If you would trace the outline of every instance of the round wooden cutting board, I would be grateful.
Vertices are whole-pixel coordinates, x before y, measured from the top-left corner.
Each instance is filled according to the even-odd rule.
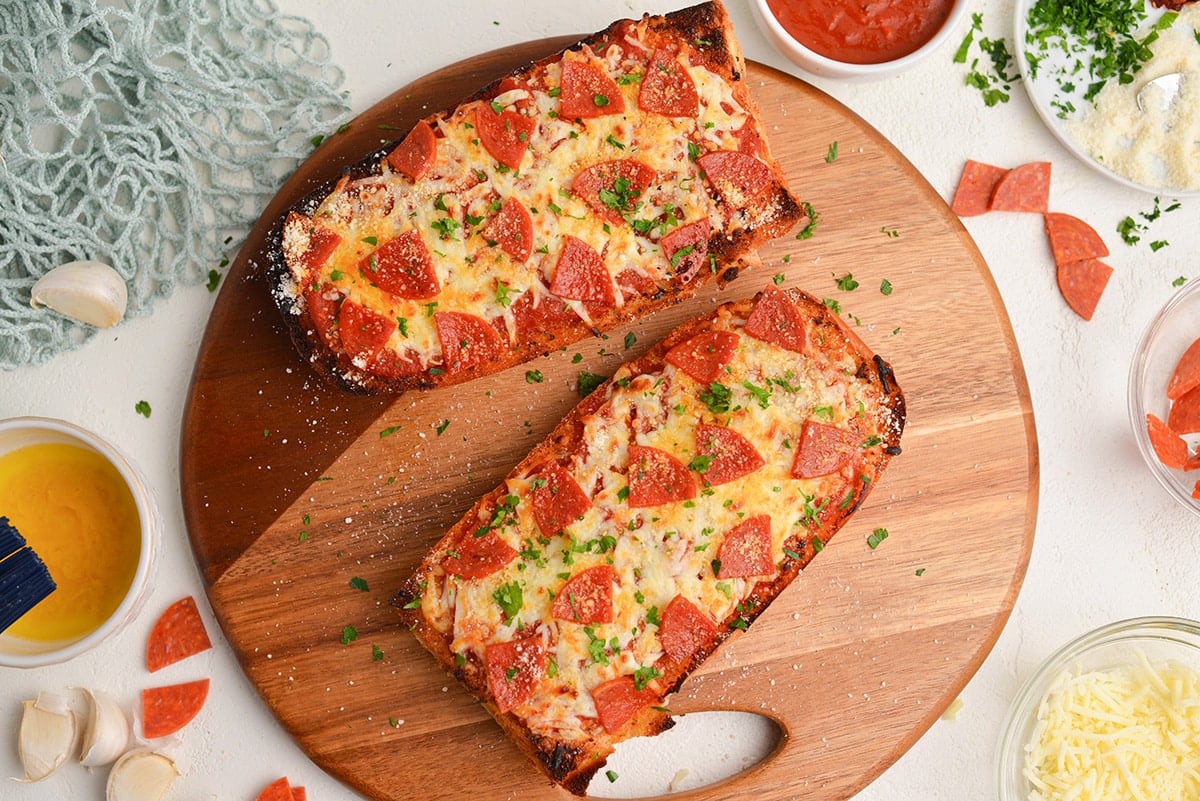
[[[753,771],[684,798],[846,799],[894,762],[953,700],[992,647],[1013,605],[1029,559],[1036,517],[1038,460],[1030,399],[1012,331],[988,269],[964,228],[914,168],[869,125],[829,97],[787,74],[751,64],[746,78],[766,123],[770,144],[797,194],[820,214],[814,237],[785,236],[762,250],[763,263],[720,292],[714,290],[631,326],[467,385],[397,397],[355,397],[322,386],[295,353],[264,283],[266,233],[288,206],[433,110],[447,107],[510,68],[566,45],[558,39],[506,49],[442,70],[390,96],[322,145],[281,190],[242,249],[217,300],[198,356],[182,430],[181,494],[190,538],[216,616],[250,680],[285,727],[317,764],[371,799],[561,798],[472,699],[399,626],[388,600],[430,545],[483,493],[491,488],[578,401],[574,384],[580,369],[606,375],[680,322],[710,309],[715,301],[751,296],[776,277],[838,302],[862,338],[893,365],[909,406],[903,449],[864,506],[803,574],[745,633],[736,634],[670,701],[674,712],[735,708],[774,716],[787,734],[778,752]],[[884,527],[889,537],[872,550],[866,537]],[[841,290],[834,279],[851,272],[860,285]],[[539,369],[545,381],[528,384],[525,369]]]

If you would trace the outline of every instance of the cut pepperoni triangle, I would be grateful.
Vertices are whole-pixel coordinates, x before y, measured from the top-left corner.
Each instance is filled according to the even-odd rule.
[[[1085,260],[1102,258],[1109,255],[1109,250],[1094,228],[1081,219],[1068,214],[1052,212],[1044,214],[1044,226],[1056,265],[1062,265]]]
[[[751,205],[772,185],[773,181],[770,169],[765,163],[754,157],[741,152],[721,150],[707,153],[697,158],[696,162],[715,191],[726,203],[739,208]]]
[[[659,639],[663,649],[669,659],[676,664],[682,665],[687,663],[697,651],[711,643],[718,632],[717,626],[708,615],[682,596],[676,596],[669,603],[661,615],[661,624],[659,628]]]
[[[392,170],[403,175],[413,181],[417,181],[425,175],[436,159],[436,136],[429,123],[423,120],[418,122],[400,143],[385,157]]]
[[[709,457],[704,470],[698,470],[706,484],[719,485],[741,478],[754,472],[764,465],[765,461],[749,440],[733,429],[724,426],[704,424],[697,424],[695,431],[697,456]]]
[[[737,151],[752,156],[761,156],[765,153],[766,149],[761,136],[755,126],[748,120],[734,133],[738,144]]]
[[[671,271],[680,284],[686,284],[693,280],[706,265],[708,260],[708,245],[712,227],[706,218],[678,227],[663,236],[660,241],[661,248],[671,267]]]
[[[618,288],[626,295],[639,295],[651,296],[659,291],[659,286],[653,279],[641,272],[632,268],[626,268],[616,276],[615,281]]]
[[[404,348],[402,353],[388,348],[381,348],[367,360],[366,370],[372,374],[385,379],[394,379],[425,372],[416,349]]]
[[[1154,414],[1147,414],[1146,418],[1147,430],[1152,448],[1162,464],[1171,469],[1186,469],[1188,462],[1188,446],[1185,440],[1174,431],[1167,424]]]
[[[436,296],[441,290],[430,252],[419,232],[414,229],[410,229],[386,242],[360,261],[359,268],[362,275],[369,281],[393,297],[407,299],[428,299]]]
[[[1100,299],[1113,272],[1112,268],[1098,259],[1086,259],[1058,265],[1056,269],[1057,282],[1062,296],[1069,307],[1085,320],[1091,320]]]
[[[491,219],[482,231],[483,238],[490,244],[494,244],[516,262],[525,263],[533,252],[533,227],[531,215],[528,210],[520,201],[510,197],[503,202],[499,210]]]
[[[281,777],[272,782],[263,789],[256,797],[255,801],[294,801],[294,790],[286,777]]]
[[[332,285],[326,283],[315,289],[311,288],[305,289],[303,296],[310,323],[319,338],[326,346],[335,351],[341,351],[341,343],[338,331],[338,319],[342,297]]]
[[[1172,400],[1178,399],[1200,385],[1200,339],[1196,339],[1184,352],[1176,364],[1168,383],[1166,393],[1167,397]]]
[[[354,301],[348,299],[342,301],[339,316],[338,330],[343,349],[353,359],[369,360],[382,348],[396,328],[395,322],[368,308]]]
[[[489,687],[498,711],[502,714],[511,711],[527,701],[546,674],[547,656],[545,642],[535,635],[512,641],[488,644],[484,652],[485,667]]]
[[[676,48],[657,48],[652,55],[640,84],[638,106],[644,111],[670,117],[695,117],[699,110],[699,98],[695,84],[684,65],[678,60]]]
[[[601,727],[612,735],[621,729],[642,710],[659,702],[659,696],[649,688],[638,689],[633,676],[625,675],[607,681],[594,688],[591,693]]]
[[[707,385],[721,376],[724,368],[730,361],[737,347],[740,337],[736,333],[729,331],[709,331],[694,336],[670,348],[664,357],[667,362],[699,382]]]
[[[154,739],[167,736],[178,731],[196,717],[203,707],[207,698],[210,684],[209,678],[184,683],[142,690],[141,699],[143,736],[147,739]]]
[[[610,306],[615,305],[615,292],[612,279],[601,257],[594,248],[574,236],[566,235],[556,264],[550,291],[557,296],[565,299]]]
[[[329,258],[342,241],[342,236],[334,231],[294,211],[288,213],[283,230],[284,249],[290,272],[298,283],[304,285],[309,284],[318,270]]]
[[[1167,424],[1170,429],[1180,435],[1200,433],[1200,387],[1187,393],[1176,400],[1172,405],[1167,420]]]
[[[501,539],[494,531],[488,530],[480,536],[475,536],[474,532],[469,532],[461,537],[442,563],[443,569],[449,575],[471,580],[484,578],[500,570],[517,558],[518,552]]]
[[[627,475],[629,491],[627,500],[630,506],[635,508],[650,507],[695,498],[697,493],[696,485],[687,467],[672,455],[660,449],[646,446],[630,445],[629,450],[630,463]]]
[[[154,623],[147,639],[146,665],[149,672],[153,672],[211,648],[212,644],[193,596],[187,596],[171,604]]]
[[[542,534],[548,537],[555,536],[568,526],[578,521],[592,506],[590,499],[566,468],[556,464],[549,464],[539,470],[533,480],[534,488],[531,493],[531,502],[534,518]]]
[[[498,111],[490,103],[480,103],[475,110],[476,126],[480,141],[489,154],[499,163],[513,170],[519,170],[537,124],[533,118],[510,110]]]
[[[814,478],[834,473],[846,465],[856,453],[858,447],[851,433],[837,427],[809,419],[803,426],[792,468],[792,475],[797,478]]]
[[[584,119],[624,113],[625,109],[624,99],[616,82],[594,64],[580,60],[564,58],[561,62],[561,88],[559,116],[567,120]]]
[[[1051,164],[1047,162],[1032,162],[1017,167],[1006,172],[995,185],[990,202],[990,210],[1045,213],[1048,209],[1051,174]]]
[[[765,513],[748,518],[736,526],[727,533],[720,547],[718,555],[719,563],[717,578],[744,578],[772,575],[778,571],[771,555],[772,542],[771,535],[771,517]]]
[[[499,332],[485,320],[475,315],[459,312],[439,312],[434,314],[435,327],[442,349],[444,368],[448,374],[459,373],[496,358],[505,349],[505,344]]]
[[[996,186],[1009,171],[1003,168],[972,160],[966,160],[951,203],[951,210],[960,217],[977,216],[990,210],[992,196]]]
[[[291,789],[291,801],[307,801],[307,794],[304,786],[293,786]]]
[[[637,210],[647,189],[655,180],[657,173],[653,168],[643,162],[631,159],[624,159],[599,163],[585,169],[578,173],[572,181],[571,192],[604,218],[612,222],[619,222]]]
[[[613,603],[614,587],[618,580],[616,570],[610,565],[604,564],[583,570],[571,577],[555,597],[552,606],[552,615],[557,619],[587,625],[612,622],[614,617]]]
[[[744,326],[745,333],[755,338],[797,353],[804,353],[806,345],[805,319],[785,291],[770,285],[759,295]]]

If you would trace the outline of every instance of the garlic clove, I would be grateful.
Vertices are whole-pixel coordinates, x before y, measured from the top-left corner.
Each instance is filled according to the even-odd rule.
[[[173,761],[160,753],[146,750],[134,750],[126,753],[113,764],[107,781],[106,792],[106,801],[159,801],[180,774]]]
[[[79,760],[84,766],[96,767],[110,764],[126,751],[131,735],[131,725],[128,718],[115,699],[104,693],[82,689],[82,693],[87,701],[88,713],[84,728]]]
[[[18,752],[27,782],[35,782],[44,779],[53,773],[63,764],[74,749],[77,729],[76,718],[65,697],[60,694],[41,692],[36,699],[23,701],[23,713],[18,735]]]
[[[111,327],[124,317],[128,300],[128,291],[124,279],[112,266],[96,261],[75,261],[58,266],[40,277],[33,286],[31,294],[31,307],[36,308],[44,306],[71,318],[102,328]]]

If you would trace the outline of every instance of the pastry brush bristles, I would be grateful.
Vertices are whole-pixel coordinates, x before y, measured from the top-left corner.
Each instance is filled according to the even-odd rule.
[[[0,516],[0,634],[57,588],[43,561],[5,517]]]

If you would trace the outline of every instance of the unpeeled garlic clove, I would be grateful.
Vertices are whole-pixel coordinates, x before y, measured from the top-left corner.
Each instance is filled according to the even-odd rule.
[[[180,773],[172,760],[157,752],[146,750],[133,750],[123,755],[113,764],[107,781],[106,792],[106,801],[159,801]]]
[[[81,689],[88,705],[88,714],[84,728],[80,754],[80,763],[89,767],[96,767],[110,764],[125,752],[131,736],[131,726],[128,718],[115,699],[104,693]]]
[[[98,261],[75,261],[58,266],[40,277],[34,284],[31,294],[31,306],[37,308],[44,306],[71,318],[102,328],[111,327],[124,317],[128,300],[128,291],[124,279],[113,267]]]
[[[56,771],[68,758],[75,746],[77,729],[75,716],[64,696],[54,693],[40,692],[36,700],[23,700],[23,713],[18,736],[18,752],[27,782],[35,782],[44,779]]]

